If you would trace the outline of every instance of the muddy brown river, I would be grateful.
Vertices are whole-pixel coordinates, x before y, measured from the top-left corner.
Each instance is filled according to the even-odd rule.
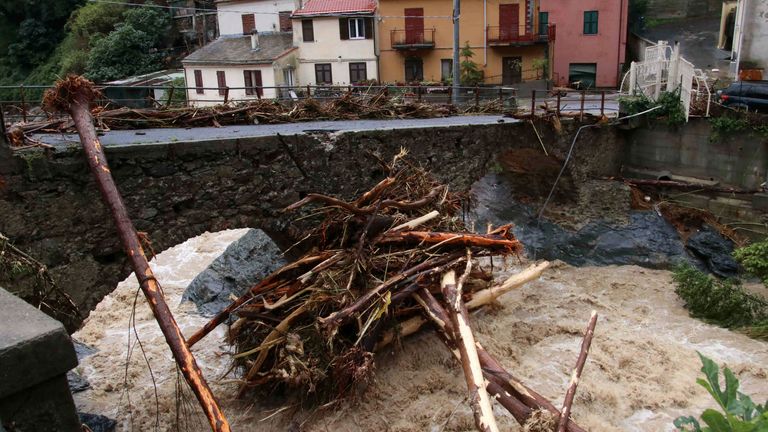
[[[596,309],[600,316],[591,351],[573,408],[574,419],[590,431],[673,431],[672,420],[679,415],[697,414],[714,405],[704,389],[695,384],[700,365],[696,350],[733,369],[744,385],[742,390],[758,402],[768,399],[768,344],[690,318],[672,289],[671,272],[634,266],[572,267],[557,261],[539,280],[501,298],[498,306],[473,313],[473,324],[480,342],[515,374],[559,406],[562,400],[590,312]],[[309,412],[290,406],[264,407],[233,399],[238,385],[234,376],[225,374],[231,365],[222,327],[195,346],[196,357],[236,431],[304,430],[309,431],[473,431],[473,417],[465,401],[466,389],[461,370],[437,338],[427,331],[403,341],[402,346],[378,355],[376,380],[360,399]],[[176,403],[179,376],[160,332],[141,294],[138,298],[135,327],[144,348],[146,360],[128,323],[139,284],[131,276],[97,306],[75,338],[99,350],[83,360],[77,369],[93,387],[75,396],[79,410],[117,418],[119,431],[174,430],[178,420],[179,430],[210,431],[189,391],[184,392],[181,405]],[[183,331],[188,335],[208,320],[196,314],[194,305],[180,304],[181,295],[191,280],[246,230],[203,234],[162,253],[151,263]],[[495,411],[502,430],[521,430],[512,417],[498,406]],[[497,274],[499,280],[520,269],[517,263]]]

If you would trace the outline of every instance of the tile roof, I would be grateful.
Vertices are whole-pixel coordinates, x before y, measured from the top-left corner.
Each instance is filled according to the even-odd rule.
[[[376,9],[376,0],[309,0],[304,3],[303,7],[294,11],[292,16],[336,15],[349,14],[372,14]]]
[[[260,50],[251,50],[251,36],[222,37],[195,51],[181,61],[185,64],[269,64],[289,51],[293,49],[292,33],[274,33],[270,34],[259,34]]]

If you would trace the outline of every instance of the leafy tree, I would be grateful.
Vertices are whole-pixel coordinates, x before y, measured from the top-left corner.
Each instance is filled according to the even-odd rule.
[[[150,39],[150,44],[158,48],[167,38],[171,29],[171,21],[168,14],[158,9],[152,8],[139,7],[131,9],[125,12],[124,17],[123,26],[130,26],[137,30],[146,34]]]
[[[465,59],[460,63],[461,71],[461,84],[467,86],[473,86],[477,85],[483,81],[483,73],[479,68],[477,64],[471,60],[474,54],[469,44],[469,41],[465,41],[465,45],[461,50],[459,55]]]
[[[67,24],[67,28],[72,36],[83,42],[88,42],[91,38],[104,36],[114,30],[117,24],[123,20],[124,6],[108,3],[88,3],[73,13]]]
[[[97,42],[91,51],[86,68],[86,75],[95,81],[107,81],[121,78],[132,75],[147,73],[162,67],[162,55],[152,51],[154,38],[146,33],[127,25],[123,25]]]

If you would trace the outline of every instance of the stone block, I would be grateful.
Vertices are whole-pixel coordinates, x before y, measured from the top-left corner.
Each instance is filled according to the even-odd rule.
[[[13,425],[13,431],[78,431],[80,428],[71,394],[67,382],[66,373],[77,365],[77,358],[70,338],[62,325],[25,302],[0,288],[0,419],[5,426]]]
[[[755,210],[764,211],[768,211],[768,193],[759,193],[753,195],[752,201],[752,205]]]

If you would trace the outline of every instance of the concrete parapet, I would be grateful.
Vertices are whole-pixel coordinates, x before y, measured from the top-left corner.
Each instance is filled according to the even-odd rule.
[[[16,432],[68,432],[80,431],[81,427],[67,382],[66,373],[77,365],[77,358],[70,338],[62,325],[17,297],[0,288],[0,422],[6,429]]]

